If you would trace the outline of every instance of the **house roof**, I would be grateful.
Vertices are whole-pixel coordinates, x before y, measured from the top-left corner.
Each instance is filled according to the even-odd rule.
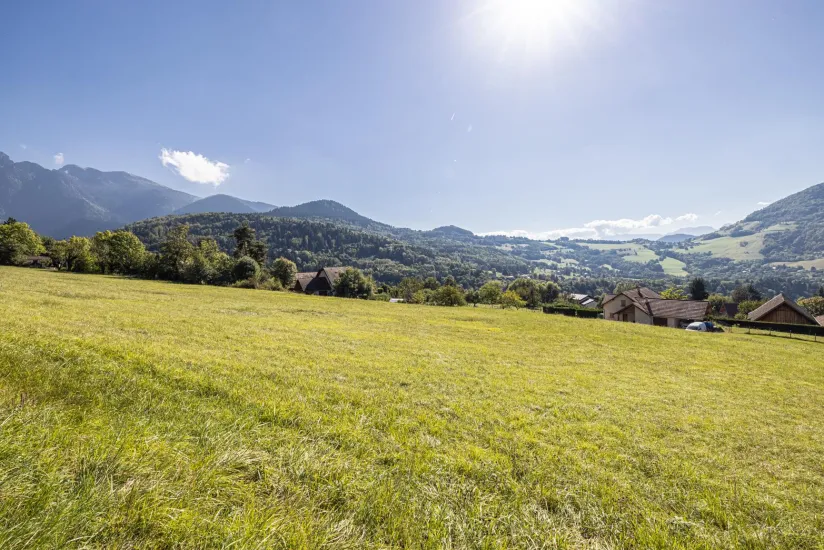
[[[821,326],[824,326],[824,315],[823,315],[816,317],[816,319]]]
[[[606,295],[603,302],[604,304],[614,299],[619,296],[625,296],[634,301],[637,301],[645,299],[661,299],[660,295],[654,291],[646,287],[636,287],[638,288],[631,289],[615,295]]]
[[[785,305],[795,311],[813,324],[819,324],[816,318],[811,315],[808,311],[791,300],[787,299],[782,292],[758,308],[748,314],[748,319],[752,321],[757,321],[765,316],[780,306]]]
[[[295,287],[296,289],[305,290],[307,286],[316,275],[316,272],[304,272],[300,273],[297,273]]]
[[[709,302],[705,301],[685,300],[657,299],[649,299],[645,301],[646,308],[649,314],[654,317],[665,318],[674,318],[684,320],[693,320],[702,319],[707,315],[709,308]]]
[[[574,293],[569,295],[575,300],[579,302],[582,302],[587,300],[588,299],[592,299],[592,297],[586,294],[578,294]]]
[[[350,267],[325,267],[319,271],[317,275],[320,276],[323,271],[326,275],[326,276],[329,281],[330,286],[334,287],[341,274]]]

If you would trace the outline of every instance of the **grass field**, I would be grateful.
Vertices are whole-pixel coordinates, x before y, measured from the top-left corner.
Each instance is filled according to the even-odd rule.
[[[804,269],[809,270],[814,267],[817,270],[824,270],[824,258],[819,259],[793,262],[776,262],[769,265],[782,265],[792,267],[801,267]]]
[[[687,253],[709,253],[713,256],[730,258],[737,261],[758,260],[763,258],[761,251],[764,246],[764,238],[767,233],[771,233],[789,230],[794,228],[795,224],[777,224],[769,227],[754,234],[740,237],[725,236],[708,240],[698,240],[695,245],[685,249],[679,249],[678,252]],[[742,228],[747,228],[748,224],[744,224]]]
[[[667,257],[660,261],[660,263],[667,275],[676,276],[680,277],[689,275],[689,273],[685,270],[686,264],[678,259],[670,257]]]
[[[596,250],[608,251],[609,250],[617,250],[624,261],[642,263],[657,259],[657,255],[655,252],[643,245],[635,243],[598,243],[578,242],[580,244]]]
[[[805,341],[734,334],[700,334],[670,329],[484,308],[437,308],[164,283],[0,267],[0,548],[802,548],[824,548],[824,345]]]

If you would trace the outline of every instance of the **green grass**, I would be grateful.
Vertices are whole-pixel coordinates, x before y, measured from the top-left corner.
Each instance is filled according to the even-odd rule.
[[[643,263],[657,259],[657,255],[655,252],[643,245],[635,243],[598,243],[578,242],[578,244],[586,246],[595,250],[608,251],[613,250],[618,251],[624,261]]]
[[[286,293],[203,287],[0,267],[0,548],[820,548],[824,545],[824,345],[815,342],[734,334],[700,334],[670,329],[484,308],[440,308],[291,295]]]
[[[686,264],[680,260],[670,257],[665,257],[660,263],[664,270],[665,274],[680,277],[689,275],[689,273],[685,270]]]
[[[687,253],[709,253],[713,256],[729,258],[736,261],[759,260],[764,258],[761,251],[764,246],[764,238],[766,234],[794,229],[796,224],[778,224],[769,227],[752,235],[738,237],[724,236],[716,239],[696,241],[695,245],[685,249],[679,249],[678,252]],[[758,224],[753,223],[743,224],[742,228],[746,229]]]
[[[814,267],[818,270],[824,270],[824,258],[819,259],[791,262],[776,262],[769,265],[782,265],[792,267],[801,267],[804,269],[809,270]]]

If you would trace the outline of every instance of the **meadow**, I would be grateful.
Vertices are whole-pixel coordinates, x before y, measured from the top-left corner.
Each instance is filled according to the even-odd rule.
[[[0,267],[0,548],[786,548],[824,548],[824,343],[740,334],[710,334],[490,308],[438,308]]]

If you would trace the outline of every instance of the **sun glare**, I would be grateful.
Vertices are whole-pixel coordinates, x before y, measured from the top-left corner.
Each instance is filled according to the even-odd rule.
[[[595,0],[487,0],[471,17],[479,21],[484,41],[488,41],[499,48],[499,53],[505,56],[515,53],[533,56],[554,54],[563,49],[574,45],[582,39],[582,33],[595,25],[596,12],[593,4]]]

